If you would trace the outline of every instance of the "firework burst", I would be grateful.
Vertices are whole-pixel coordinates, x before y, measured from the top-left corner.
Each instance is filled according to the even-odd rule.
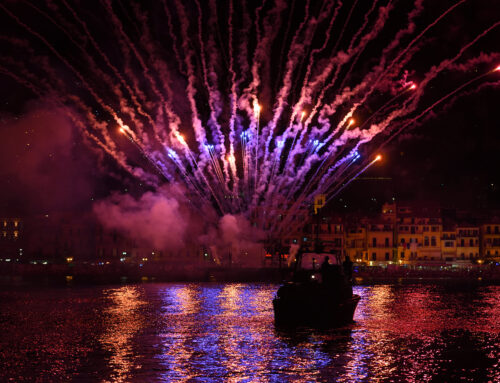
[[[324,194],[329,201],[343,190],[350,182],[380,159],[376,150],[426,114],[472,83],[497,81],[499,54],[490,52],[468,57],[478,42],[500,25],[498,21],[484,27],[466,42],[428,67],[418,62],[418,55],[438,38],[431,33],[462,7],[466,0],[457,1],[438,11],[430,21],[424,18],[425,1],[418,0],[410,7],[392,1],[352,2],[327,1],[311,2],[264,1],[256,5],[249,1],[233,2],[164,0],[149,7],[133,2],[125,4],[110,0],[78,5],[62,1],[2,3],[0,9],[9,24],[20,32],[14,37],[1,37],[5,52],[22,51],[30,57],[29,62],[19,60],[19,54],[4,55],[0,60],[0,71],[18,81],[40,97],[47,97],[62,106],[90,144],[107,153],[124,172],[156,189],[166,183],[183,185],[194,209],[212,208],[219,215],[243,215],[254,225],[277,236],[300,222],[292,222],[295,212],[313,201],[315,195]],[[467,73],[472,68],[485,69],[481,74],[464,76],[464,80],[430,102],[423,96],[437,78],[453,72]]]

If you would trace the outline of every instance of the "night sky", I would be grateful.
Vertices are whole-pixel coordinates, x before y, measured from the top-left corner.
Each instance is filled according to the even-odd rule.
[[[0,135],[0,213],[23,214],[62,210],[90,210],[94,202],[116,191],[139,196],[156,188],[132,177],[101,149],[88,141],[68,118],[61,115],[53,101],[56,96],[50,91],[37,96],[20,81],[28,71],[37,78],[36,86],[42,90],[51,79],[44,76],[43,64],[49,66],[67,88],[61,91],[73,93],[101,120],[109,120],[68,67],[36,37],[15,21],[14,16],[41,35],[86,78],[90,80],[107,103],[110,91],[96,80],[95,74],[71,39],[79,41],[98,65],[105,66],[103,59],[92,46],[82,27],[61,1],[52,9],[49,3],[28,1],[4,1],[0,12],[0,46],[3,52],[0,61]],[[364,209],[376,211],[384,201],[434,201],[450,207],[500,208],[500,179],[498,151],[500,140],[498,110],[500,73],[493,73],[468,86],[409,126],[381,150],[383,160],[371,168],[345,189],[333,202],[334,210],[346,211]],[[498,21],[500,7],[496,0],[469,0],[458,6],[419,41],[411,59],[401,72],[408,71],[408,78],[418,84],[428,69],[445,58],[454,56],[459,49]],[[490,71],[500,63],[498,48],[500,26],[490,31],[468,50],[457,63],[470,63],[465,70],[445,70],[426,89],[421,101],[422,109],[475,76]],[[172,37],[168,32],[160,2],[113,2],[114,11],[133,42],[140,43],[142,34],[136,11],[137,7],[147,13],[151,37],[163,50],[160,55],[171,71],[175,92],[181,92],[187,79],[175,71],[177,64],[172,53]],[[125,76],[125,66],[121,66],[120,44],[99,2],[78,1],[72,5],[87,24],[100,47]],[[295,1],[293,6],[275,26],[276,35],[268,61],[268,78],[272,79],[284,70],[285,64],[281,52],[287,53],[291,43],[291,37],[304,17],[304,3]],[[346,84],[362,81],[365,72],[381,58],[376,54],[405,25],[411,2],[404,2],[395,8],[380,38],[367,47]],[[317,63],[328,58],[333,49],[346,49],[369,9],[365,3],[352,8],[342,6],[332,36],[341,36],[337,46],[335,38],[317,57]],[[456,1],[423,1],[424,8],[417,20],[415,36]],[[220,34],[217,41],[228,41],[227,25],[229,2],[216,2]],[[116,140],[132,162],[154,173],[154,169],[123,139]],[[219,80],[222,88],[230,90],[230,76],[227,66],[227,51],[219,48],[221,56],[216,60],[220,67]],[[233,20],[236,29],[243,24],[245,14],[253,20],[256,9],[253,5],[244,10],[243,3],[236,2]],[[278,85],[262,86],[261,99],[274,101]],[[200,114],[208,115],[208,105],[201,90],[196,95]],[[379,104],[374,103],[360,109],[354,117],[364,120]],[[175,105],[180,116],[189,115],[189,105],[184,98]],[[382,140],[375,139],[360,150],[367,155],[376,150]],[[195,3],[189,2],[184,9],[193,23],[197,14]],[[256,47],[255,33],[250,33],[246,47],[251,51]],[[137,71],[139,81],[146,82],[138,64],[134,63],[130,68]],[[272,116],[269,106],[265,106],[261,115],[267,122]],[[323,3],[313,1],[310,14],[317,14]],[[209,25],[209,9],[203,8],[203,26]],[[195,41],[197,32],[191,25],[187,32]],[[177,48],[183,43],[181,33],[177,30]],[[200,78],[200,60],[198,55],[194,60]],[[66,37],[57,25],[72,32]],[[187,139],[194,140],[193,133],[186,129]],[[325,26],[318,28],[318,37],[325,33]],[[166,1],[166,6],[174,8],[174,1]],[[157,102],[149,89],[146,96]],[[488,57],[471,64],[470,59]],[[190,42],[193,51],[199,53],[196,45]],[[271,6],[267,4],[263,10],[268,12]],[[76,109],[68,101],[65,106]],[[305,74],[305,64],[299,72]]]

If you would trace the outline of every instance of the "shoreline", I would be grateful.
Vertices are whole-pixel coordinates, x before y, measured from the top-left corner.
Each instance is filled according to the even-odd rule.
[[[36,266],[30,265],[15,265],[15,267],[0,269],[0,287],[43,286],[69,286],[92,285],[146,283],[204,283],[208,282],[221,283],[280,283],[289,278],[292,270],[283,268],[248,268],[194,267],[136,267],[119,265],[89,266],[84,267],[63,265]],[[500,285],[500,267],[486,267],[470,269],[447,270],[431,269],[411,269],[403,268],[395,270],[391,270],[375,267],[369,268],[354,268],[353,277],[353,285],[400,284],[455,284],[459,283],[489,285]]]

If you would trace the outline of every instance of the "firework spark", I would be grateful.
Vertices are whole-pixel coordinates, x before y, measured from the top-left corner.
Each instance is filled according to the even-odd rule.
[[[325,194],[330,201],[359,175],[381,159],[370,155],[379,137],[391,137],[474,81],[488,81],[487,75],[500,71],[500,66],[472,79],[468,78],[433,101],[424,105],[423,96],[436,78],[454,70],[463,72],[473,67],[491,65],[497,55],[484,52],[465,63],[459,63],[479,40],[499,26],[498,22],[484,28],[450,57],[444,57],[424,70],[414,62],[415,55],[425,49],[427,35],[461,7],[465,0],[455,2],[424,25],[418,26],[424,10],[424,0],[416,0],[412,9],[403,12],[391,1],[374,1],[366,10],[361,2],[347,3],[326,0],[318,8],[309,2],[289,8],[286,1],[280,0],[256,6],[246,2],[237,5],[231,0],[224,7],[215,2],[163,0],[160,9],[145,9],[136,4],[126,6],[103,0],[97,11],[108,21],[106,25],[84,17],[82,12],[62,0],[34,6],[26,2],[28,9],[46,21],[46,25],[31,25],[23,16],[26,9],[0,4],[3,14],[22,31],[22,39],[1,39],[7,52],[23,45],[32,55],[33,65],[17,62],[6,55],[0,60],[0,72],[15,79],[39,96],[49,95],[65,106],[72,119],[96,146],[111,156],[125,172],[156,189],[168,183],[184,186],[194,209],[212,208],[220,215],[242,215],[256,226],[277,236],[287,230],[296,211],[311,203],[317,194]],[[402,13],[406,19],[405,26],[394,34],[386,33],[393,17],[400,24]],[[129,146],[124,146],[120,135],[127,137],[135,150],[147,160],[146,166],[137,161]],[[221,12],[227,16],[227,29],[222,28]],[[67,68],[64,76],[55,70],[55,66]],[[157,20],[165,20],[166,30],[159,28]],[[278,219],[279,212],[287,211],[287,217]],[[53,38],[61,31],[61,39]]]

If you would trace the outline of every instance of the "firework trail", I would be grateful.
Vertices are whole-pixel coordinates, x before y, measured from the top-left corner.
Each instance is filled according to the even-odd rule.
[[[245,217],[254,227],[267,231],[272,236],[284,235],[291,226],[300,226],[293,216],[310,206],[316,194],[326,194],[328,201],[332,200],[358,176],[381,159],[373,150],[384,146],[397,134],[474,84],[479,88],[498,83],[498,52],[480,52],[476,46],[497,32],[500,22],[496,20],[476,31],[467,43],[448,47],[433,63],[419,62],[416,57],[437,44],[440,36],[431,34],[458,12],[466,12],[467,0],[457,0],[440,9],[433,3],[434,16],[429,19],[424,11],[431,1],[417,0],[411,5],[390,0],[344,2],[331,0],[321,2],[272,0],[257,2],[228,0],[224,2],[165,0],[149,7],[134,2],[126,3],[104,0],[77,5],[64,0],[4,2],[0,6],[4,24],[17,31],[21,38],[1,36],[0,43],[5,53],[0,59],[0,73],[18,82],[39,98],[46,97],[61,105],[89,144],[106,153],[125,173],[155,189],[167,184],[182,186],[193,209]],[[462,81],[444,92],[428,91],[439,78],[445,79],[451,73],[460,74]],[[32,58],[28,63],[15,52],[21,49]],[[105,19],[93,18],[88,15],[102,15]]]

